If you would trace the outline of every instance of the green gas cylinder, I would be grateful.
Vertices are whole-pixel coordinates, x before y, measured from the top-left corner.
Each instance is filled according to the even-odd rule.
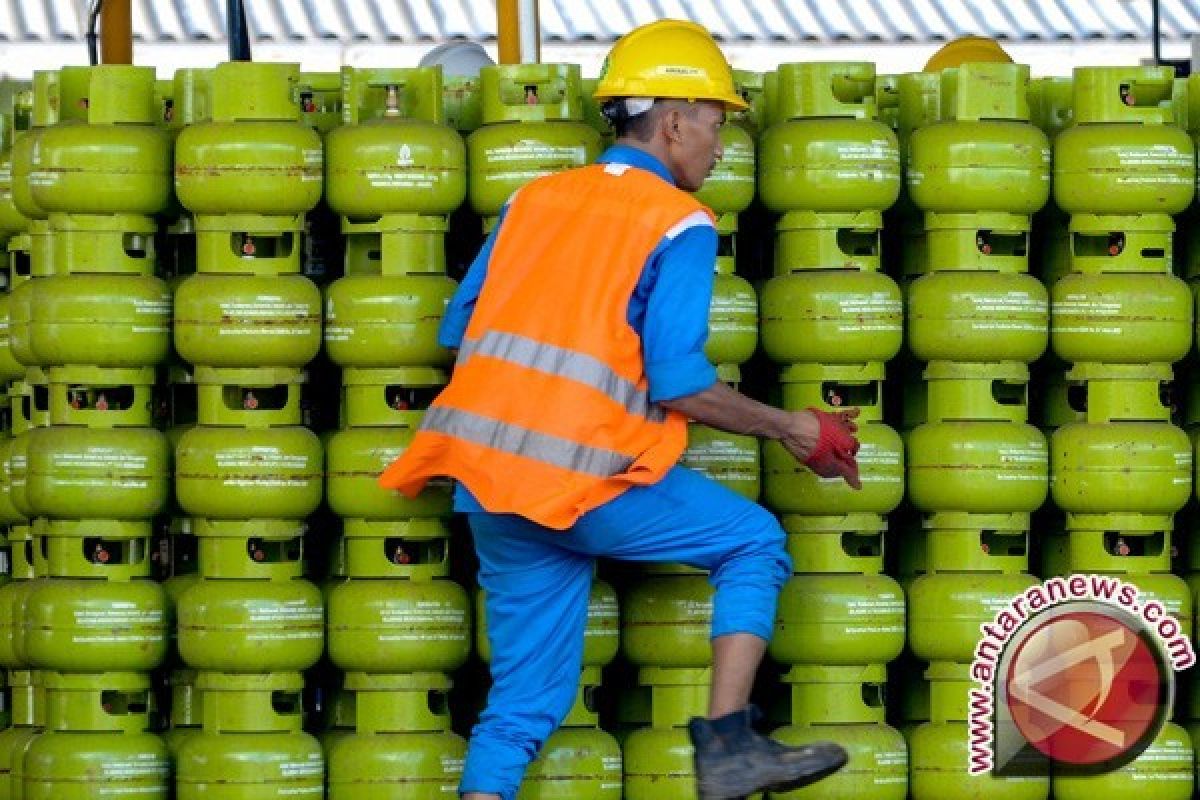
[[[467,743],[450,729],[447,695],[452,682],[446,676],[434,673],[418,673],[403,675],[380,675],[352,671],[346,675],[346,691],[356,693],[357,712],[354,732],[338,738],[328,750],[328,800],[391,800],[398,798],[433,800],[456,793],[463,766]]]
[[[90,68],[79,121],[63,120],[44,129],[36,146],[37,163],[31,177],[32,200],[48,214],[55,261],[68,272],[140,272],[147,275],[154,267],[154,236],[157,226],[152,216],[166,210],[171,194],[171,155],[169,134],[158,124],[159,116],[154,103],[154,68],[107,64]]]
[[[862,210],[877,215],[895,203],[900,189],[900,165],[897,138],[890,128],[876,120],[874,66],[866,62],[783,64],[778,68],[778,93],[773,124],[761,135],[759,157],[759,190],[764,205],[773,212],[814,211],[851,218]],[[828,244],[837,252],[837,228],[812,236],[834,240]],[[785,245],[804,247],[804,233]],[[782,253],[780,264],[791,264],[790,254]]]
[[[227,275],[195,274],[184,279],[176,288],[173,326],[175,348],[180,357],[192,364],[228,368],[301,367],[313,359],[319,350],[321,341],[321,298],[319,290],[308,278],[298,275]]]
[[[303,681],[301,674],[284,672],[267,675],[232,675],[220,673],[200,673],[196,686],[203,696],[203,732],[185,739],[176,757],[176,800],[209,800],[215,796],[236,800],[255,800],[266,797],[322,797],[324,786],[325,770],[323,753],[317,740],[302,730],[303,718],[301,700]]]
[[[904,647],[905,613],[904,593],[894,579],[884,575],[802,574],[789,579],[780,595],[774,634],[770,647],[772,659],[787,664],[851,665],[888,662],[898,656]]]
[[[909,647],[918,658],[929,661],[971,662],[980,634],[980,625],[991,622],[997,613],[1007,607],[1012,598],[1038,582],[1028,573],[1028,514],[970,514],[958,512],[930,514],[924,522],[927,533],[926,573],[913,582],[909,591]]]
[[[422,672],[451,672],[463,664],[470,652],[471,621],[470,604],[465,590],[449,578],[449,532],[439,519],[416,518],[391,522],[350,519],[345,521],[346,571],[348,579],[335,585],[328,594],[328,651],[330,660],[342,670],[378,673]]]
[[[35,361],[43,365],[73,364],[117,368],[152,366],[164,361],[170,348],[172,298],[167,285],[160,279],[150,276],[89,274],[46,277],[30,282],[32,311],[29,323],[29,347]]]
[[[384,259],[381,263],[381,275],[348,275],[337,280],[325,290],[325,321],[324,340],[328,356],[339,366],[383,369],[401,366],[445,366],[453,359],[451,353],[437,342],[438,327],[458,284],[436,269]]]
[[[272,518],[299,519],[312,513],[322,500],[323,450],[318,436],[300,425],[299,386],[303,376],[293,370],[208,370],[197,367],[196,378],[199,385],[200,424],[181,433],[176,450],[176,498],[181,508],[190,515],[218,519]]]
[[[340,516],[353,519],[394,520],[409,517],[441,517],[449,515],[451,508],[451,486],[447,480],[433,480],[417,497],[410,499],[397,492],[382,489],[377,482],[378,475],[406,450],[415,435],[427,406],[446,381],[445,373],[431,368],[367,369],[349,367],[343,370],[343,429],[332,434],[327,441],[326,497],[331,509]]]
[[[11,291],[16,270],[0,269],[0,282],[4,282],[4,290],[0,295],[0,381],[6,383],[23,377],[25,366],[15,358],[12,346]],[[7,258],[10,264],[12,254],[3,251],[0,255],[0,261]],[[27,316],[26,321],[26,334],[28,339],[28,325],[29,321]],[[11,272],[14,277],[9,277]],[[28,282],[27,277],[24,282]]]
[[[579,66],[564,64],[525,64],[482,67],[479,77],[482,100],[482,125],[468,135],[466,141],[469,166],[468,197],[472,209],[486,218],[496,216],[513,192],[536,177],[591,163],[600,153],[600,134],[583,121],[582,87]]]
[[[876,79],[876,87],[875,98],[880,122],[894,131],[899,128],[899,84],[900,74],[877,74]]]
[[[638,675],[639,683],[650,687],[650,726],[635,730],[629,734],[623,745],[625,800],[660,800],[665,797],[692,798],[696,796],[692,747],[685,727],[692,716],[704,716],[707,712],[711,669],[676,669],[642,668]]]
[[[728,119],[718,134],[723,154],[700,188],[694,194],[699,201],[718,214],[743,212],[754,199],[756,166],[755,157],[755,140],[752,133],[732,119]]]
[[[159,736],[148,732],[152,707],[149,676],[134,673],[110,672],[99,675],[72,675],[51,671],[42,674],[46,697],[46,731],[30,743],[24,758],[23,797],[27,800],[87,800],[126,795],[165,800],[169,796],[170,769],[167,748]]]
[[[770,793],[771,800],[801,800],[806,797],[865,798],[872,800],[905,800],[908,786],[908,754],[905,739],[897,730],[885,724],[884,705],[887,674],[883,665],[856,667],[793,667],[784,678],[791,691],[791,725],[775,730],[771,736],[786,745],[796,747],[825,740],[835,740],[849,752],[847,766],[820,782],[819,787]]]
[[[621,605],[622,622],[621,643],[623,655],[637,666],[700,669],[711,664],[711,648],[710,644],[713,590],[705,574],[687,567],[656,567],[657,574],[638,581],[628,592]]]
[[[813,408],[829,412],[852,407],[860,409],[858,437],[860,447],[857,456],[863,488],[855,491],[840,478],[822,478],[798,461],[777,441],[768,441],[763,449],[765,495],[768,506],[777,511],[802,514],[889,513],[898,506],[904,495],[904,447],[899,435],[883,422],[882,387],[885,369],[880,362],[861,365],[795,364],[781,371],[782,408],[794,411]]]
[[[149,523],[125,523],[108,520],[39,520],[34,527],[34,550],[46,560],[40,573],[52,579],[30,582],[22,625],[23,655],[34,668],[71,672],[148,671],[158,666],[166,655],[168,623],[166,594],[160,584],[152,580],[152,566],[148,551],[150,528]]]
[[[730,433],[690,421],[688,428],[688,446],[680,460],[681,464],[702,474],[753,501],[757,501],[760,491],[760,446],[757,437]],[[722,365],[717,368],[718,379],[735,386],[741,381],[740,369],[733,365]],[[4,446],[0,442],[0,455]]]
[[[930,267],[935,270],[971,269],[1024,271],[1028,266],[1030,215],[1040,209],[1049,197],[1051,152],[1046,135],[1030,123],[1026,91],[1029,67],[1016,64],[969,63],[941,72],[941,120],[916,129],[911,136],[906,189],[917,207],[924,211]]]
[[[903,304],[900,290],[895,281],[882,273],[852,269],[829,269],[825,270],[806,270],[775,276],[764,285],[761,298],[762,346],[766,354],[776,363],[791,364],[803,362],[860,364],[866,362],[887,362],[899,352],[903,335]]]
[[[286,520],[229,521],[208,519],[194,521],[200,550],[201,579],[184,589],[177,602],[179,655],[191,668],[236,673],[256,673],[307,669],[316,663],[324,648],[324,605],[320,589],[302,578],[302,523]]]
[[[1048,488],[1048,456],[1045,438],[1039,430],[1026,424],[1028,368],[1016,363],[971,364],[932,361],[923,373],[928,383],[927,421],[910,432],[907,441],[909,499],[920,511],[959,511],[984,514],[1034,511],[1044,503]]]
[[[1038,279],[1024,273],[935,271],[915,279],[906,292],[907,345],[915,358],[924,361],[938,360],[980,362],[1013,361],[1030,363],[1038,359],[1046,349],[1049,337],[1050,310],[1047,289]],[[943,265],[934,262],[934,270],[943,269]]]
[[[767,78],[767,73],[740,69],[733,69],[734,86],[750,106],[744,111],[730,115],[734,121],[744,127],[756,137],[760,132],[766,128],[765,115],[766,98],[765,85]]]
[[[3,141],[0,145],[0,241],[28,230],[28,220],[16,207],[13,200],[13,175],[12,152],[15,140],[25,135],[30,126],[33,102],[32,92],[26,87],[18,90],[7,92],[0,98],[0,122],[3,128]]]
[[[209,117],[181,129],[176,142],[175,183],[180,203],[195,216],[197,264],[201,271],[235,273],[251,270],[263,273],[299,272],[301,265],[301,238],[305,215],[322,197],[323,155],[320,135],[302,123],[298,92],[299,70],[296,64],[231,62],[218,65],[211,75]]]
[[[1191,737],[1183,727],[1168,721],[1149,746],[1135,759],[1115,770],[1096,774],[1089,774],[1063,767],[1056,767],[1052,780],[1053,796],[1058,800],[1087,800],[1098,797],[1112,797],[1145,796],[1160,800],[1185,800],[1192,797],[1195,778],[1195,755]]]
[[[26,524],[10,528],[8,535],[10,562],[10,580],[0,586],[0,665],[10,672],[29,668],[24,638],[24,622],[26,618],[29,593],[40,585],[35,580],[32,528]]]
[[[705,344],[705,354],[711,363],[719,365],[738,365],[748,360],[756,352],[759,324],[757,295],[750,282],[724,269],[731,269],[733,259],[718,258],[712,298],[709,313],[709,336]],[[718,233],[732,236],[733,230],[721,231],[719,223],[728,221],[726,216],[719,221]]]
[[[466,155],[462,138],[445,121],[441,70],[435,67],[396,69],[343,67],[341,81],[344,125],[329,134],[326,141],[326,198],[332,211],[350,219],[399,214],[446,215],[460,206],[466,194]]]
[[[116,519],[146,519],[165,509],[169,490],[170,456],[166,435],[151,427],[150,390],[154,381],[153,368],[108,370],[86,367],[57,367],[49,369],[49,426],[35,431],[36,444],[27,450],[27,500],[33,515],[60,518],[86,517]]]
[[[617,654],[619,638],[619,612],[617,592],[604,580],[596,579],[592,583],[588,599],[587,622],[584,634],[584,646],[583,663],[585,668],[599,668],[608,664]],[[491,648],[487,635],[486,592],[481,588],[476,593],[475,607],[478,624],[476,628],[476,647],[481,658],[490,664]]]
[[[1033,760],[1023,775],[999,777],[990,773],[975,776],[968,774],[969,748],[968,717],[969,690],[973,686],[969,664],[954,664],[942,662],[931,665],[925,675],[931,680],[930,697],[931,721],[912,729],[908,738],[911,770],[911,796],[913,800],[944,800],[948,797],[963,798],[970,800],[1047,800],[1050,796],[1050,768],[1043,760]]]
[[[11,670],[8,674],[8,681],[12,702],[12,725],[0,732],[0,796],[15,800],[24,796],[24,757],[30,743],[40,735],[45,722],[45,703],[41,674],[25,670]]]
[[[1058,134],[1054,147],[1054,195],[1056,204],[1072,216],[1072,262],[1074,269],[1168,272],[1172,263],[1171,236],[1174,226],[1170,216],[1182,212],[1191,202],[1195,188],[1195,149],[1189,134],[1173,124],[1172,98],[1174,71],[1172,67],[1078,67],[1074,74],[1074,125]]]
[[[47,128],[68,117],[68,111],[74,111],[81,96],[79,92],[79,69],[75,68],[72,73],[76,78],[63,85],[62,76],[67,71],[35,71],[32,83],[32,105],[29,128],[24,135],[14,140],[12,152],[12,199],[16,210],[28,220],[29,252],[30,269],[34,275],[47,274],[54,269],[52,248],[47,211],[34,201],[32,177],[38,165],[35,158],[40,140]]]
[[[1068,424],[1054,431],[1051,440],[1052,477],[1051,488],[1056,505],[1064,511],[1082,513],[1128,512],[1166,515],[1181,510],[1191,493],[1193,461],[1191,441],[1184,431],[1170,424],[1170,410],[1161,388],[1172,376],[1168,365],[1111,365],[1087,364],[1076,366],[1068,375],[1068,380],[1084,383],[1086,421]]]
[[[1186,283],[1172,274],[1078,273],[1062,276],[1054,285],[1051,294],[1052,311],[1051,342],[1055,355],[1067,362],[1094,362],[1144,364],[1150,362],[1172,363],[1183,358],[1192,345],[1194,299]]]
[[[537,759],[530,764],[517,796],[517,800],[620,800],[622,796],[622,764],[621,749],[614,737],[598,727],[598,716],[592,699],[601,681],[600,667],[584,667],[575,704],[562,724],[545,742]]]

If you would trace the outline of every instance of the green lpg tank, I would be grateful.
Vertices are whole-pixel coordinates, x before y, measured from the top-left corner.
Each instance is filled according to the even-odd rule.
[[[441,520],[416,518],[389,522],[354,520],[345,521],[346,578],[328,591],[327,654],[335,666],[348,672],[364,671],[374,673],[451,672],[463,665],[471,650],[471,610],[466,591],[450,578],[450,534]]]
[[[54,257],[60,267],[71,272],[151,272],[154,267],[154,235],[158,226],[153,216],[166,210],[171,196],[171,143],[169,134],[158,123],[160,117],[154,103],[154,68],[123,65],[103,65],[90,68],[79,120],[62,119],[42,131],[36,146],[37,163],[30,177],[32,200],[48,214]]]
[[[1074,73],[1074,125],[1058,134],[1054,147],[1054,196],[1056,205],[1071,216],[1072,266],[1076,270],[1169,272],[1172,261],[1171,234],[1175,227],[1170,217],[1185,210],[1195,194],[1195,149],[1189,134],[1175,125],[1171,102],[1174,74],[1173,67],[1078,67]]]
[[[997,613],[1006,608],[1013,597],[1038,582],[1028,572],[1028,514],[972,514],[951,512],[930,514],[924,521],[928,539],[926,573],[913,582],[909,591],[909,648],[921,660],[970,663],[980,636],[980,625],[991,622]]]
[[[152,565],[149,552],[150,524],[102,520],[41,520],[34,527],[34,548],[46,560],[41,572],[50,580],[31,581],[22,622],[22,654],[33,668],[71,672],[148,671],[160,665],[166,655],[169,625],[167,597],[161,585],[152,579]]]
[[[862,798],[866,800],[904,800],[907,795],[909,766],[907,744],[900,732],[885,724],[886,670],[881,664],[857,667],[793,667],[783,678],[791,693],[791,724],[773,731],[772,737],[788,746],[798,747],[824,740],[835,740],[848,751],[849,759],[846,766],[820,783],[820,796],[831,798]],[[800,800],[814,795],[814,788],[770,793],[771,800]]]
[[[787,514],[783,519],[795,575],[786,582],[780,595],[775,623],[775,634],[768,648],[772,659],[780,664],[797,665],[849,666],[886,663],[897,657],[903,649],[905,632],[905,595],[896,580],[882,573],[882,521],[878,515],[854,514],[841,517],[811,517]]]
[[[1046,135],[1030,123],[1026,91],[1029,67],[1017,64],[969,63],[941,71],[941,120],[914,130],[911,137],[906,185],[913,203],[924,212],[930,268],[934,270],[962,270],[969,269],[1025,271],[1028,267],[1030,216],[1044,206],[1049,196],[1051,151]]]
[[[561,725],[545,742],[537,759],[530,764],[517,795],[517,800],[621,800],[623,783],[621,748],[614,737],[598,727],[599,721],[594,704],[594,696],[601,682],[601,670],[597,667],[584,667],[575,704]]]
[[[23,800],[95,800],[117,796],[134,796],[156,800],[166,800],[170,795],[170,767],[167,749],[160,736],[150,732],[152,705],[149,675],[111,671],[100,675],[72,675],[48,671],[42,675],[46,696],[46,732],[32,740],[24,757]]]
[[[881,273],[854,269],[812,269],[777,275],[766,283],[761,296],[761,347],[770,359],[780,364],[811,363],[839,363],[887,362],[899,352],[903,336],[903,303],[900,289],[890,277]]]
[[[480,90],[482,97],[482,125],[469,134],[466,141],[469,170],[468,199],[473,210],[488,220],[496,216],[513,192],[537,177],[592,163],[600,155],[601,136],[583,120],[582,88],[579,66],[564,64],[487,65],[480,70]]]
[[[202,696],[203,732],[188,738],[181,746],[175,761],[175,800],[209,800],[218,796],[225,800],[256,800],[289,797],[320,799],[324,793],[325,759],[318,740],[303,731],[303,710],[300,697],[305,683],[300,673],[284,672],[265,675],[234,675],[212,672],[199,674],[196,685]]]
[[[466,151],[460,135],[446,124],[443,101],[441,69],[434,67],[411,69],[374,69],[343,67],[342,80],[345,125],[330,133],[326,141],[326,198],[332,210],[343,217],[342,230],[347,236],[347,271],[360,271],[377,258],[388,274],[444,271],[445,216],[460,207],[466,195]]]
[[[231,62],[218,65],[211,75],[211,116],[182,128],[176,141],[175,186],[181,204],[195,216],[197,263],[202,271],[236,273],[248,270],[273,273],[298,272],[301,267],[301,239],[305,215],[320,201],[324,168],[321,136],[302,122],[298,92],[299,70],[296,64]]]
[[[844,408],[859,408],[857,436],[860,446],[857,457],[862,485],[860,490],[853,489],[841,478],[823,478],[799,462],[777,441],[767,441],[763,448],[765,498],[769,506],[776,511],[802,514],[891,513],[904,497],[904,445],[898,433],[883,422],[883,365],[877,362],[864,365],[836,365],[798,364],[785,368],[780,375],[782,386],[782,408],[793,412],[810,408],[831,412]]]
[[[1193,449],[1187,433],[1170,423],[1171,410],[1161,388],[1172,378],[1169,365],[1118,365],[1082,364],[1069,371],[1067,379],[1084,385],[1086,419],[1059,427],[1051,437],[1052,491],[1055,504],[1062,510],[1075,513],[1129,512],[1167,515],[1181,509],[1190,496],[1193,477]]]
[[[328,800],[438,800],[456,792],[463,768],[467,743],[451,730],[446,698],[452,683],[446,676],[434,673],[391,675],[351,672],[346,675],[346,691],[355,693],[358,707],[354,731],[338,738],[327,750],[328,766]]]
[[[415,436],[426,408],[446,381],[445,373],[430,368],[378,369],[345,368],[343,372],[343,429],[332,434],[327,441],[326,499],[333,513],[346,518],[368,520],[397,520],[410,517],[445,517],[451,513],[452,491],[449,480],[434,479],[415,499],[381,488],[377,480],[380,473],[406,450]]]
[[[879,269],[879,230],[882,226],[882,212],[896,202],[901,186],[899,150],[895,133],[876,119],[874,66],[866,62],[784,64],[778,68],[778,89],[773,123],[761,136],[758,158],[759,194],[766,208],[781,213],[776,258],[777,268],[787,271],[805,267],[829,268],[841,266],[848,260],[858,268]]]
[[[1028,418],[1027,384],[1030,376],[1026,365],[1011,363],[982,364],[931,362],[923,373],[928,383],[927,420],[909,433],[907,441],[908,474],[907,483],[910,502],[921,512],[956,511],[985,514],[1034,511],[1042,506],[1048,491],[1048,452],[1044,434],[1024,421]]]
[[[325,620],[321,589],[303,578],[303,523],[291,520],[198,520],[194,521],[202,579],[192,582],[180,595],[177,602],[178,648],[183,661],[193,669],[240,673],[265,673],[307,669],[315,664],[323,652]]]
[[[931,720],[913,729],[908,735],[911,780],[910,789],[912,800],[944,800],[949,797],[971,800],[1047,800],[1050,796],[1050,768],[1043,760],[1034,760],[1023,775],[999,777],[989,773],[974,776],[967,773],[969,748],[968,718],[969,690],[974,685],[970,673],[970,665],[940,662],[930,666],[926,673],[931,682],[930,695]]]

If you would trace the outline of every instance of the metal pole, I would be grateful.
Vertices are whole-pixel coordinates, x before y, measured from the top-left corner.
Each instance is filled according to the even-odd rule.
[[[1161,27],[1160,0],[1151,0],[1152,6],[1152,32],[1153,54],[1154,64],[1157,66],[1162,64],[1161,42]]]
[[[100,11],[101,64],[132,64],[132,35],[131,0],[104,0]]]
[[[515,64],[521,62],[520,29],[518,17],[518,0],[497,0],[498,40],[498,60],[500,64]]]
[[[248,32],[242,0],[226,0],[228,45],[230,61],[251,61],[251,54]]]
[[[540,25],[537,0],[497,0],[498,38],[498,48],[499,64],[536,63],[540,62]]]

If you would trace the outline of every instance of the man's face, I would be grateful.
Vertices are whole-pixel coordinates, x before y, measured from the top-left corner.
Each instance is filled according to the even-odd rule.
[[[689,192],[698,190],[723,155],[719,132],[726,116],[722,104],[710,101],[698,101],[687,105],[681,105],[677,113],[669,113],[671,128],[668,134],[670,138],[670,157],[668,165],[679,187]]]

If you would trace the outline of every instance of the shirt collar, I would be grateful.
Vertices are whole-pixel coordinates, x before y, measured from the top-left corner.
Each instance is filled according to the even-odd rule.
[[[665,164],[651,154],[632,146],[616,144],[608,148],[596,161],[601,164],[614,163],[627,164],[636,168],[651,172],[674,186],[675,182]]]

